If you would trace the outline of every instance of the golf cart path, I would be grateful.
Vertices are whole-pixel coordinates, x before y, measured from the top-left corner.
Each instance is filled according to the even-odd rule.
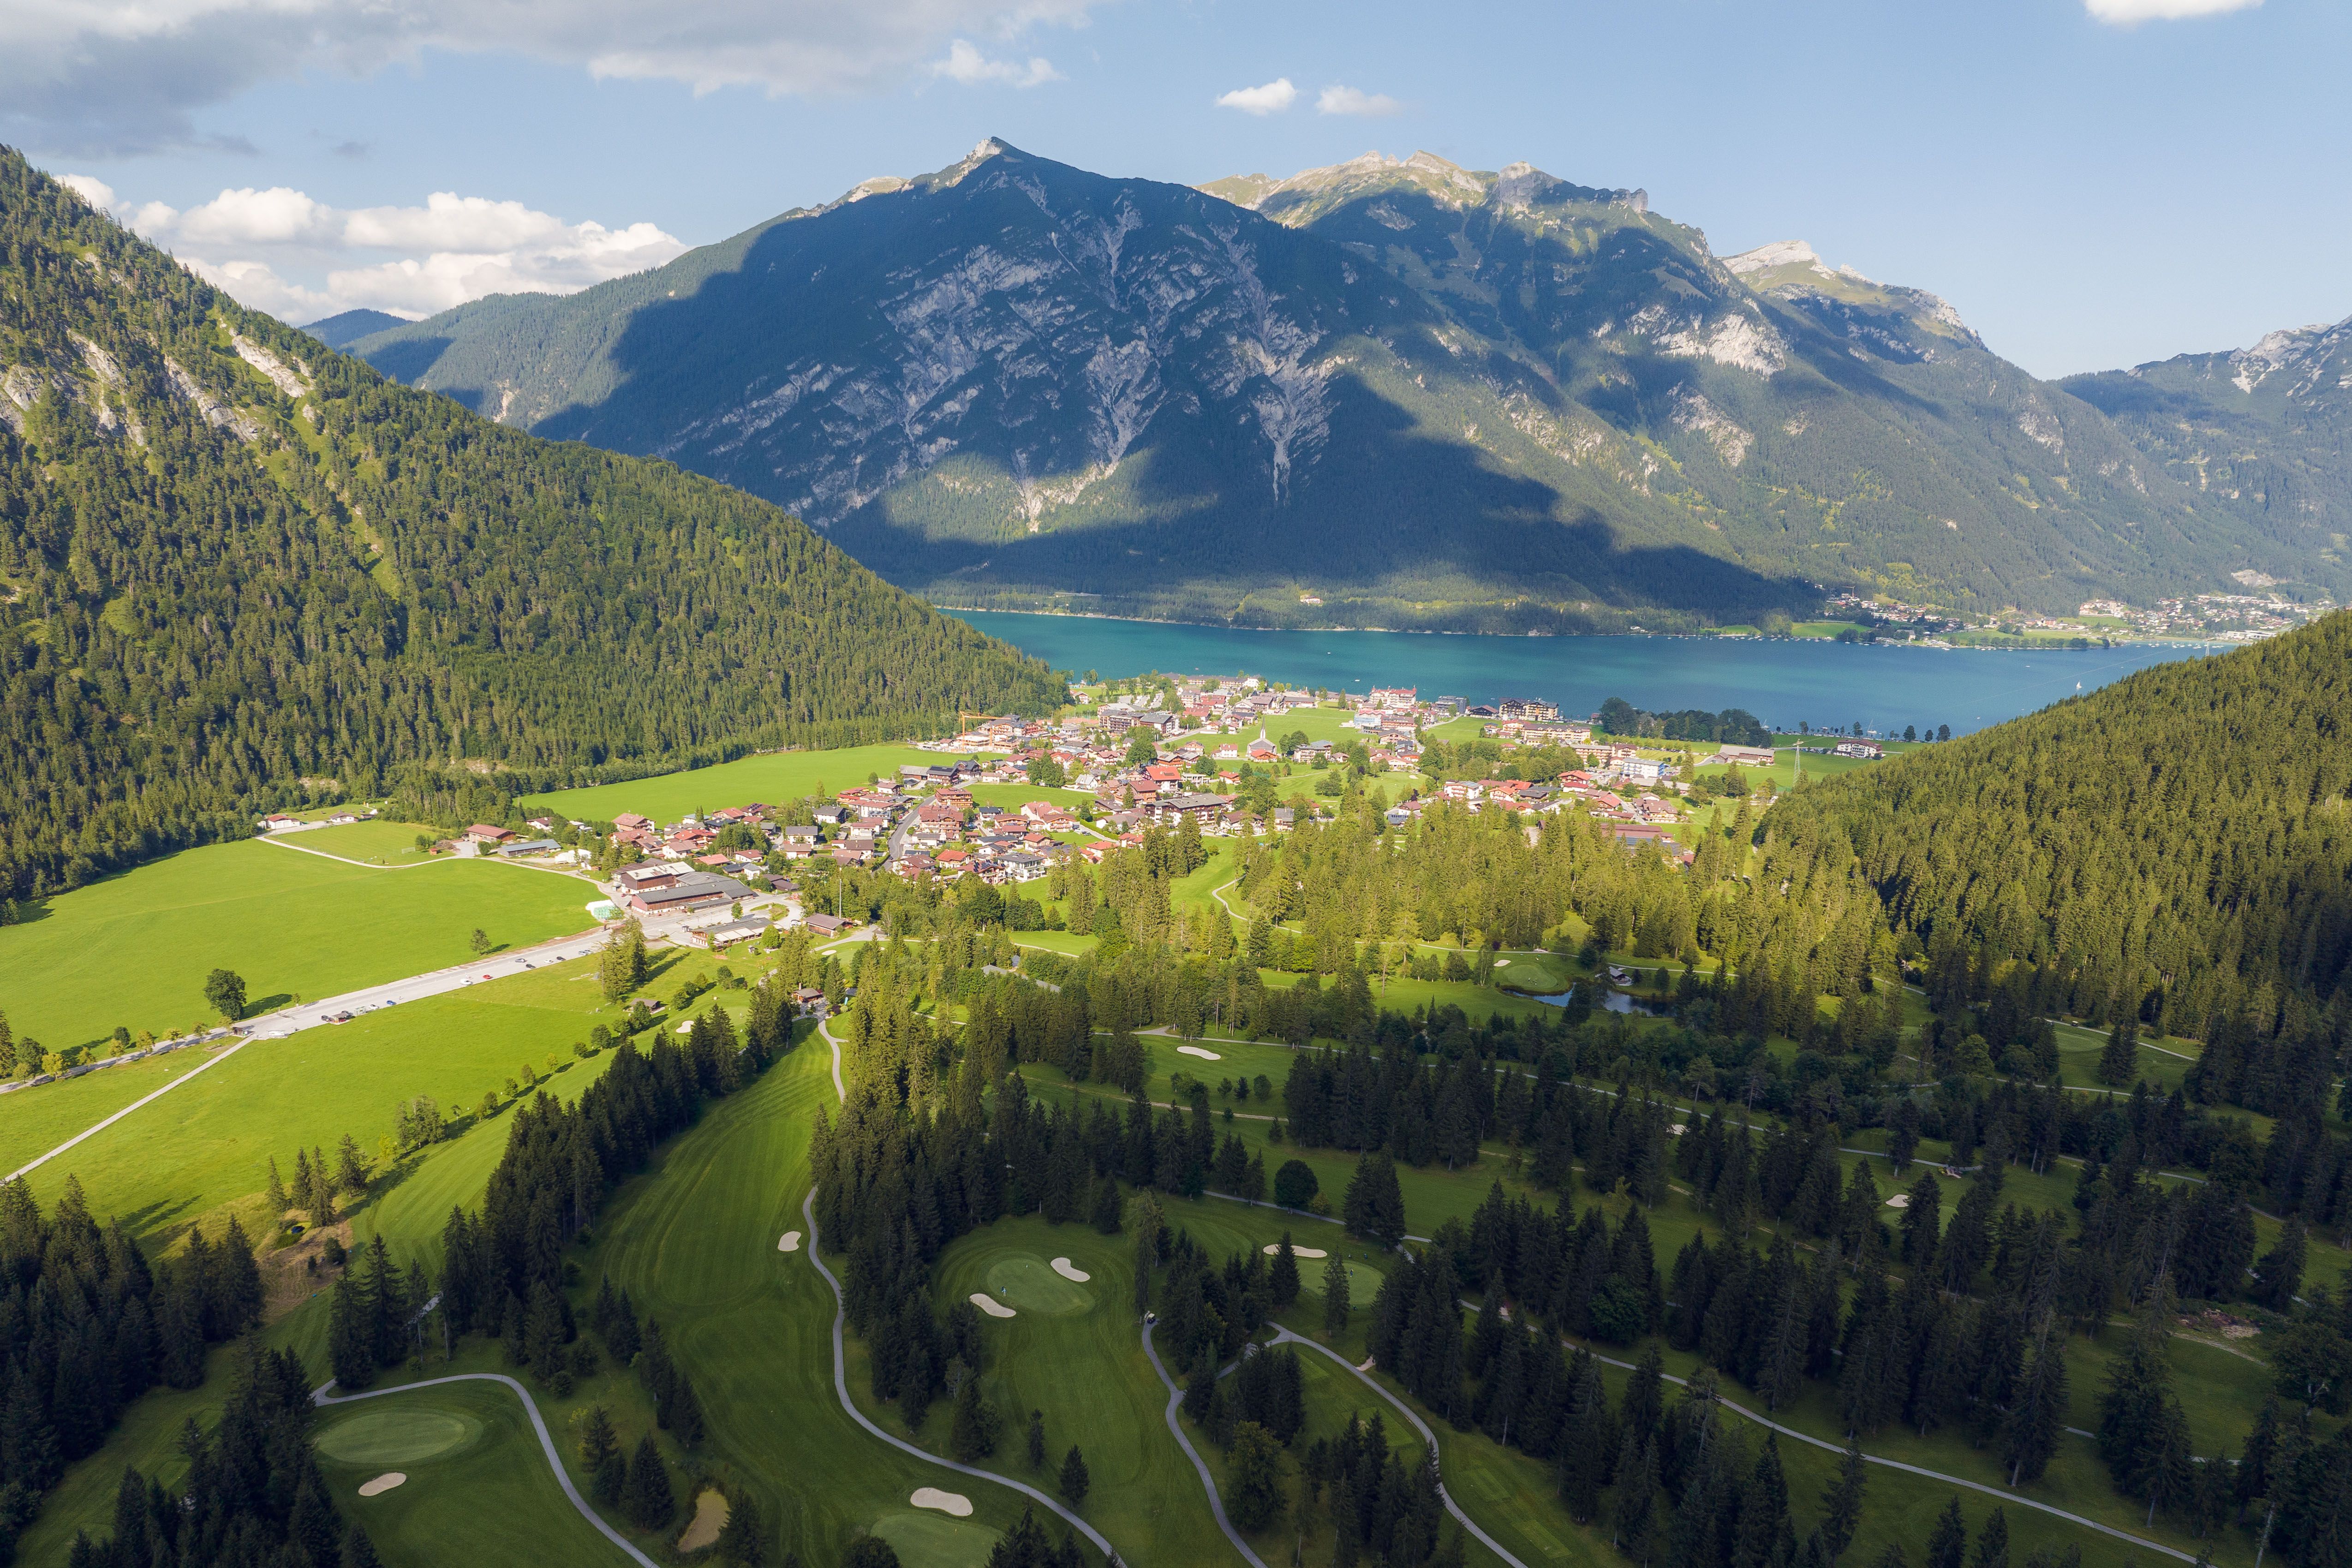
[[[845,1298],[839,1281],[822,1260],[819,1233],[814,1216],[814,1186],[802,1206],[807,1230],[806,1256],[835,1296],[836,1309],[831,1330],[835,1387],[843,1408],[860,1427],[877,1439],[917,1458],[975,1479],[1008,1487],[1040,1503],[1080,1532],[1111,1561],[1118,1561],[1118,1553],[1103,1535],[1074,1511],[1036,1489],[1016,1479],[932,1454],[884,1430],[856,1406],[847,1387],[845,1340]],[[818,1030],[833,1048],[835,1081],[837,1093],[845,1102],[840,1073],[840,1048],[821,1019]]]
[[[660,1568],[656,1563],[616,1531],[584,1501],[563,1467],[544,1420],[525,1387],[512,1377],[494,1373],[469,1373],[446,1375],[385,1388],[334,1396],[327,1391],[336,1385],[331,1379],[311,1393],[313,1406],[325,1407],[460,1382],[486,1381],[503,1385],[513,1390],[520,1400],[557,1480],[566,1497],[584,1519],[642,1568]]]
[[[914,1458],[978,1479],[1011,1488],[1046,1508],[1080,1532],[1111,1561],[1118,1556],[1104,1536],[1068,1508],[1036,1489],[1016,1479],[932,1454],[884,1430],[856,1406],[847,1388],[845,1342],[845,1301],[840,1283],[820,1257],[812,1189],[803,1203],[809,1238],[807,1256],[835,1296],[836,1309],[832,1330],[834,1377],[836,1393],[844,1410],[869,1435]]]
[[[1269,1567],[1232,1524],[1208,1467],[1182,1429],[1179,1416],[1182,1395],[1156,1354],[1151,1333],[1154,1323],[1148,1319],[1141,1331],[1141,1346],[1170,1396],[1163,1415],[1169,1429],[1197,1472],[1218,1525],[1236,1551],[1255,1568]]]
[[[337,1012],[352,1012],[446,994],[478,981],[517,975],[543,965],[593,955],[604,946],[606,932],[602,927],[467,964],[390,981],[268,1014],[242,1025],[243,1037],[210,1060],[74,1135],[11,1173],[6,1180],[24,1176],[226,1060],[254,1040],[274,1040],[331,1022]]]
[[[1866,1462],[1990,1496],[2007,1505],[2021,1506],[2043,1512],[2138,1547],[2186,1563],[2198,1562],[2193,1555],[1998,1486],[1986,1484],[1864,1452],[1861,1457]],[[1790,1438],[1835,1454],[1846,1451],[1839,1445],[1776,1422],[1717,1394],[1715,1402],[1727,1410]],[[1635,1364],[1592,1352],[1595,1360],[1622,1369],[1638,1370]],[[1688,1380],[1661,1372],[1663,1382],[1687,1387]],[[1561,1342],[1575,1347],[1576,1342],[1563,1334]]]
[[[1434,1433],[1420,1416],[1369,1374],[1329,1347],[1280,1326],[1273,1343],[1297,1343],[1325,1355],[1356,1377],[1398,1410],[1428,1444],[1433,1456],[1441,1452]],[[1454,1500],[1442,1480],[1442,1459],[1438,1492],[1447,1511],[1470,1534],[1513,1568],[1528,1568],[1523,1562],[1503,1547],[1475,1523]]]

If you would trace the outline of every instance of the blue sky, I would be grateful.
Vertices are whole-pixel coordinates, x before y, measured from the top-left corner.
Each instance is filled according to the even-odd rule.
[[[864,177],[944,166],[988,134],[1093,170],[1193,183],[1251,170],[1283,174],[1370,151],[1429,150],[1476,169],[1524,159],[1580,183],[1646,187],[1655,210],[1704,229],[1719,254],[1801,237],[1831,262],[1944,294],[1998,350],[2046,376],[2249,343],[2270,329],[2352,315],[2351,7],[2331,0],[1975,0],[1971,4],[1324,5],[1297,0],[0,0],[0,133],[249,300],[297,320],[356,303],[417,314],[500,287],[574,288],[837,194]],[[1286,79],[1294,89],[1245,99],[1259,114],[1217,99]]]

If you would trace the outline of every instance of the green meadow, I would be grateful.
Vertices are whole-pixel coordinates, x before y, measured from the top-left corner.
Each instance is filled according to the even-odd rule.
[[[758,801],[772,805],[810,795],[822,786],[828,794],[866,784],[869,776],[890,777],[903,765],[931,765],[962,759],[960,756],[923,750],[902,745],[879,745],[834,749],[758,754],[724,764],[624,782],[530,796],[518,802],[525,816],[548,810],[572,820],[608,821],[631,811],[667,823],[681,817]]]
[[[230,968],[246,978],[249,1014],[464,962],[478,927],[500,946],[524,946],[592,926],[583,906],[597,894],[586,882],[544,871],[471,860],[383,870],[356,866],[273,842],[246,841],[186,851],[43,902],[28,921],[0,929],[0,1004],[16,1035],[37,1038],[52,1050],[88,1043],[121,1026],[157,1033],[217,1024],[204,997],[204,979],[214,967]],[[322,829],[299,835],[305,840],[352,830]]]

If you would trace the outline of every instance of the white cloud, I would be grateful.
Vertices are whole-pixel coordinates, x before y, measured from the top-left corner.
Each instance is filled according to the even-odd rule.
[[[78,174],[67,174],[59,177],[59,183],[76,192],[92,208],[102,212],[110,210],[115,205],[115,193],[112,187],[92,176]]]
[[[2084,0],[2086,10],[2095,19],[2114,26],[2132,26],[2146,21],[2177,19],[2222,14],[2258,6],[2263,0]]]
[[[1334,85],[1321,89],[1317,101],[1317,110],[1321,114],[1368,117],[1384,117],[1400,112],[1403,105],[1387,95],[1367,93],[1350,87]]]
[[[1297,89],[1286,77],[1259,86],[1234,89],[1220,96],[1215,101],[1218,106],[1234,109],[1253,115],[1263,116],[1288,110],[1297,97]]]
[[[518,203],[436,192],[423,205],[338,209],[288,187],[229,189],[184,213],[162,203],[114,204],[112,192],[92,179],[75,184],[89,198],[94,186],[122,222],[173,250],[203,277],[249,306],[299,322],[362,305],[411,316],[430,315],[494,292],[567,293],[667,262],[685,251],[685,245],[648,221],[614,229],[593,221],[572,223]],[[324,288],[299,280],[304,276],[323,280]]]
[[[702,92],[745,85],[772,94],[824,95],[883,90],[922,77],[951,40],[979,38],[1009,44],[1041,26],[1082,26],[1101,0],[7,0],[0,5],[0,141],[45,152],[125,153],[204,141],[194,114],[262,83],[319,71],[360,77],[433,49],[459,53],[507,51],[611,78],[677,80]],[[1032,84],[1052,78],[1052,68],[1035,59],[980,78]]]
[[[934,75],[969,85],[1003,82],[1019,89],[1032,88],[1046,82],[1065,79],[1046,58],[1033,57],[1024,65],[1009,60],[991,59],[967,39],[955,38],[945,59],[934,63],[930,68]]]

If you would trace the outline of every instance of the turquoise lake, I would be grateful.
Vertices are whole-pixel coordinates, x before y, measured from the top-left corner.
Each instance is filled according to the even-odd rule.
[[[2160,663],[2206,654],[2208,649],[2171,644],[2050,652],[1937,649],[1809,641],[1623,636],[1507,637],[1401,632],[1261,631],[1031,613],[968,612],[958,617],[1066,671],[1109,675],[1155,671],[1173,674],[1254,674],[1292,685],[1360,692],[1372,686],[1416,686],[1423,696],[1459,695],[1475,704],[1513,695],[1558,701],[1564,715],[1586,716],[1613,695],[1648,711],[1744,708],[1779,730],[1845,728],[1857,723],[1881,732],[1948,725],[1956,735],[2007,720]]]

